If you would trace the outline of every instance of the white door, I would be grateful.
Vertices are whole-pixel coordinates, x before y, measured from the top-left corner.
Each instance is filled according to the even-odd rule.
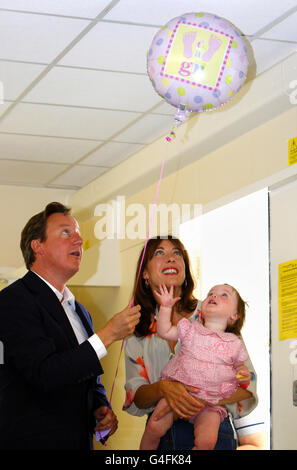
[[[297,449],[297,406],[293,404],[293,382],[297,380],[297,338],[280,339],[279,333],[286,330],[286,324],[279,325],[279,265],[288,262],[297,260],[297,181],[296,176],[294,181],[270,188],[270,241],[271,263],[271,342],[272,364],[272,449],[276,450],[283,449]],[[291,311],[288,320],[293,325],[297,323],[297,309],[293,307],[297,305],[291,295]],[[293,274],[293,289],[297,298],[297,283],[296,278]]]

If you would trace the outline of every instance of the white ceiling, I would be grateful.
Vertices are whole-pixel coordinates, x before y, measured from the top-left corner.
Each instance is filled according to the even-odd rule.
[[[237,26],[250,40],[258,75],[294,52],[297,46],[297,0],[287,0],[156,0],[0,0],[0,83],[4,100],[0,105],[0,184],[26,185],[55,188],[80,188],[164,134],[171,128],[175,109],[164,102],[154,90],[146,72],[146,53],[156,32],[171,19],[181,14],[194,11],[207,12],[222,16]]]

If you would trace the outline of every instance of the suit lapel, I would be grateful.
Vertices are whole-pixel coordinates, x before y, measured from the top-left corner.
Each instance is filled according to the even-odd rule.
[[[92,326],[88,320],[86,316],[83,311],[82,307],[76,300],[75,303],[76,312],[80,318],[84,327],[85,327],[87,333],[89,338],[94,332]]]
[[[50,287],[41,279],[33,272],[29,271],[23,278],[23,281],[28,289],[31,292],[41,309],[45,310],[56,322],[63,331],[72,346],[77,346],[78,342],[72,327],[64,310],[59,300],[56,295]]]

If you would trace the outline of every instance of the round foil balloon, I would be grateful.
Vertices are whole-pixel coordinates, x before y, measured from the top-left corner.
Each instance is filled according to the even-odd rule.
[[[200,112],[214,109],[230,100],[240,89],[246,78],[248,65],[247,50],[246,44],[241,34],[231,23],[224,19],[208,13],[187,13],[171,20],[155,35],[148,53],[148,74],[157,93],[169,103],[178,108],[180,115],[185,111]]]

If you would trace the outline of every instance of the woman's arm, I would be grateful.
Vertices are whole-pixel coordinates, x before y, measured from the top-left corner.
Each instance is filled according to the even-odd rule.
[[[137,390],[135,394],[134,401],[135,405],[139,408],[141,409],[145,409],[153,407],[160,400],[161,396],[159,382],[156,382],[152,384],[141,385]]]
[[[239,445],[236,450],[266,450],[268,449],[266,436],[264,432],[260,432],[256,433],[242,436],[239,437]]]
[[[239,363],[236,368],[237,372],[237,378],[239,387],[235,393],[231,396],[223,399],[219,401],[218,405],[226,405],[234,403],[239,402],[252,397],[253,393],[247,390],[246,388],[249,383],[251,378],[251,374],[247,367],[244,363]]]
[[[243,400],[250,398],[253,396],[252,393],[245,389],[241,387],[238,387],[237,391],[231,396],[223,399],[218,402],[218,405],[226,405],[242,401]]]

